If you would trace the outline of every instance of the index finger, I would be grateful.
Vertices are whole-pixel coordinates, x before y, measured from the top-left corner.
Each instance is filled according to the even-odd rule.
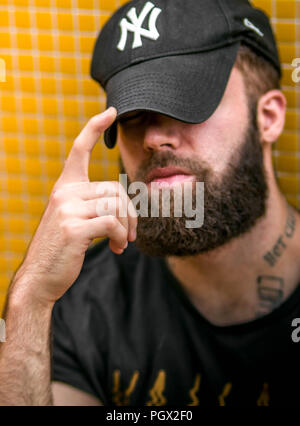
[[[106,111],[91,118],[75,140],[68,156],[63,170],[59,179],[59,182],[64,184],[72,182],[89,181],[88,172],[90,157],[91,153],[101,134],[112,125],[116,118],[117,112],[115,108],[111,107]]]

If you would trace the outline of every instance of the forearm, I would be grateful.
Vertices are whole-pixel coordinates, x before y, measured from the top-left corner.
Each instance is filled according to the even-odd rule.
[[[100,237],[109,237],[111,250],[118,254],[122,254],[129,241],[134,241],[136,237],[137,216],[132,203],[120,182],[90,182],[88,176],[88,167],[91,153],[101,134],[110,127],[117,117],[117,110],[110,108],[103,113],[92,118],[75,140],[61,175],[54,187],[40,224],[30,244],[24,261],[10,287],[7,309],[5,314],[6,326],[6,342],[0,345],[0,405],[53,405],[50,386],[51,374],[51,357],[50,342],[51,316],[53,305],[73,284],[81,271],[86,251],[93,240]],[[124,205],[127,210],[127,217],[121,216],[119,210],[102,208],[112,197],[115,201],[114,206]]]
[[[0,343],[0,405],[52,405],[51,384],[51,345],[50,338],[52,306],[43,304],[34,298],[29,296],[26,290],[30,284],[25,278],[12,284],[5,315],[6,327],[6,342]]]

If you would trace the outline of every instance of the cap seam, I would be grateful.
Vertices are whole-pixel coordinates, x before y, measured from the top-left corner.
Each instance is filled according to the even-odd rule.
[[[221,3],[220,4],[220,0],[217,0],[217,3],[219,7],[223,13],[226,20],[228,27],[230,33],[232,29],[232,27],[230,21],[226,13],[225,9]]]
[[[201,48],[186,49],[172,52],[171,53],[165,52],[160,53],[156,55],[149,57],[142,57],[138,58],[134,61],[127,64],[123,65],[112,72],[106,79],[103,83],[103,87],[105,88],[109,80],[115,75],[125,69],[129,68],[142,62],[147,62],[152,60],[161,58],[189,54],[194,54],[209,51],[216,50],[220,48],[232,45],[232,44],[240,42],[244,38],[241,36],[229,39],[225,42],[223,42]],[[96,81],[100,81],[98,79],[93,77]]]

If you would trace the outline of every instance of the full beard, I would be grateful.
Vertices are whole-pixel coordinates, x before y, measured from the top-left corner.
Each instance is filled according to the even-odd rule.
[[[170,205],[171,217],[151,217],[151,199],[149,194],[148,217],[138,217],[136,246],[146,255],[162,257],[171,256],[190,256],[208,252],[224,245],[233,239],[249,231],[265,213],[268,194],[268,189],[264,172],[263,157],[256,120],[256,114],[252,114],[243,142],[230,160],[225,173],[219,178],[214,177],[210,167],[202,161],[184,158],[178,158],[171,152],[154,153],[152,157],[139,167],[134,180],[144,182],[148,173],[155,168],[160,167],[172,166],[186,168],[196,177],[196,182],[205,182],[204,205],[204,222],[201,228],[186,228],[186,221],[190,220],[183,213],[182,217],[174,217],[174,197],[171,190]],[[161,208],[162,198],[160,198],[160,212]],[[196,204],[194,198],[193,208]]]

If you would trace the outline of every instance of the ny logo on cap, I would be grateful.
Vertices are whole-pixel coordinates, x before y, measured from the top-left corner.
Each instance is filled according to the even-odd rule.
[[[127,14],[127,15],[131,22],[130,22],[125,18],[122,19],[120,23],[121,31],[121,37],[117,47],[119,51],[124,51],[127,41],[128,30],[134,34],[134,38],[132,46],[132,49],[134,49],[142,46],[142,41],[141,36],[145,37],[152,40],[157,40],[160,35],[157,30],[156,26],[156,22],[158,17],[162,10],[158,8],[151,2],[147,2],[144,7],[139,16],[137,16],[136,9],[135,7],[132,7]],[[151,12],[149,19],[149,28],[145,29],[142,27],[147,15]]]

